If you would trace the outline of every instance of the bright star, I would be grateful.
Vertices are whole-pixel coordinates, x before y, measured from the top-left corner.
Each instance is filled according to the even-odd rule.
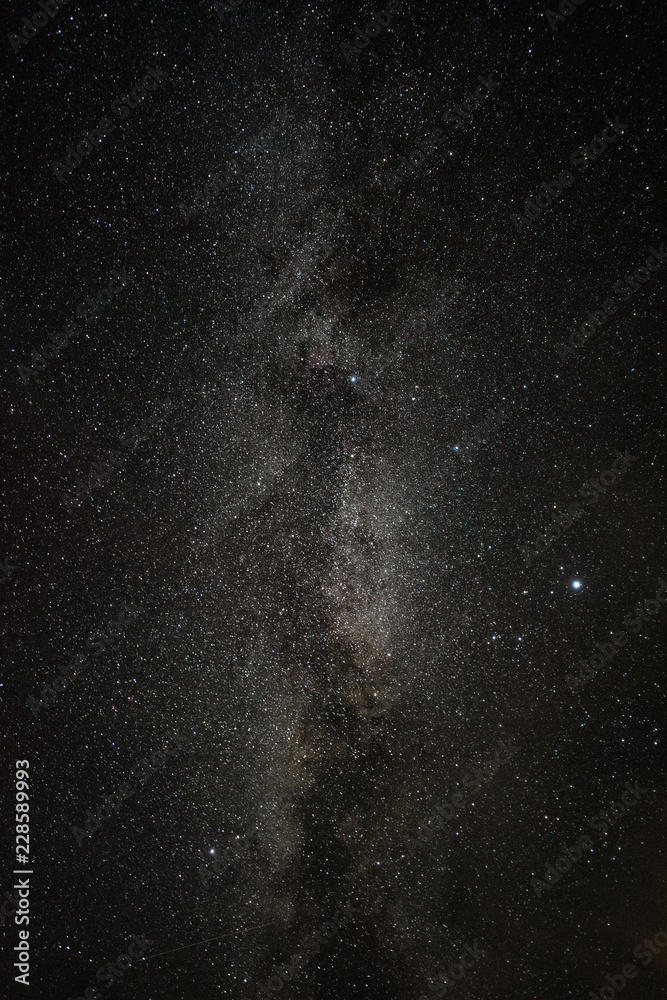
[[[580,580],[574,580],[572,583],[572,587],[577,590],[581,588],[582,584]]]

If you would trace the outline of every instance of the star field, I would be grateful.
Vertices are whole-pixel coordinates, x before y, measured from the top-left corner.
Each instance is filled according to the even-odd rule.
[[[70,0],[12,44],[40,6],[13,0],[3,15],[5,47],[0,307],[3,319],[4,531],[0,585],[6,640],[2,682],[6,761],[29,761],[30,845],[29,989],[15,980],[14,861],[2,869],[2,973],[12,996],[175,999],[420,1000],[433,994],[481,1000],[612,996],[610,990],[658,1000],[667,986],[664,851],[665,798],[664,713],[664,333],[667,257],[661,158],[664,141],[664,12],[655,2],[414,5],[310,4],[82,5]]]

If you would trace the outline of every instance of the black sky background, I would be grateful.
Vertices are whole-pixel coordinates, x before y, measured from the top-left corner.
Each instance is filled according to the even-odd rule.
[[[14,924],[2,928],[2,976],[9,996],[78,997],[136,933],[153,938],[152,954],[106,992],[150,999],[251,998],[307,934],[349,900],[361,911],[281,993],[296,1000],[419,998],[475,939],[488,953],[451,991],[463,1000],[587,997],[632,959],[632,948],[665,927],[664,608],[583,690],[570,695],[563,678],[667,578],[664,538],[664,269],[571,357],[561,362],[555,346],[667,237],[664,212],[665,10],[657,3],[584,2],[554,33],[540,4],[407,4],[352,64],[339,51],[373,10],[350,3],[265,6],[246,0],[220,22],[209,5],[69,3],[15,55],[6,36],[38,7],[14,0],[3,9],[1,295],[3,306],[4,543],[0,556],[15,568],[1,589],[6,655],[3,659],[4,890],[12,887],[14,760],[31,760],[31,986],[13,983]],[[626,779],[651,791],[575,868],[537,899],[530,883],[621,792]],[[517,234],[509,217],[617,115],[628,128],[534,223]],[[26,705],[125,603],[142,608],[137,620],[37,720]],[[27,386],[17,373],[88,297],[107,285],[113,269],[127,268],[134,281]],[[145,73],[154,64],[170,75],[59,185],[51,168]],[[520,551],[613,462],[615,448],[639,458],[542,557],[526,568]],[[406,846],[471,768],[492,760],[504,735],[518,752],[429,845]],[[77,847],[70,830],[175,733],[185,742],[101,830]],[[384,172],[440,125],[448,137],[391,196],[381,185]],[[127,456],[121,469],[69,510],[60,497],[115,448]],[[501,83],[464,126],[443,127],[444,114],[489,73]],[[627,997],[658,998],[667,986],[667,952],[625,987]],[[205,888],[198,869],[247,830],[253,845]],[[187,223],[180,213],[214,172],[231,167],[230,185]],[[174,407],[131,455],[118,441],[168,399]],[[502,403],[507,420],[471,452],[460,441]]]

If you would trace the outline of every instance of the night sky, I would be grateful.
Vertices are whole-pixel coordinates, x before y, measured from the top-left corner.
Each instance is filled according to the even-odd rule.
[[[0,277],[4,467],[0,595],[3,619],[1,953],[2,996],[85,1000],[426,1000],[528,1000],[664,998],[667,987],[667,769],[664,695],[667,552],[664,544],[667,219],[664,212],[665,5],[644,0],[434,3],[188,3],[9,0],[2,11]],[[16,982],[16,761],[28,762],[29,841],[29,982]]]

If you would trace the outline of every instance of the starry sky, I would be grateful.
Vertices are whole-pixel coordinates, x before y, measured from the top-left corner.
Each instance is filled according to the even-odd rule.
[[[39,3],[9,0],[2,12],[0,274],[5,471],[2,478],[3,762],[12,851],[14,761],[30,760],[30,987],[13,983],[14,919],[0,927],[2,974],[12,997],[166,999],[410,1000],[452,994],[459,1000],[546,1000],[598,996],[629,962],[638,966],[626,996],[657,1000],[667,988],[667,947],[644,966],[632,950],[667,927],[664,653],[665,374],[664,5],[646,0],[592,0],[560,4],[461,2],[364,6],[350,0],[119,5],[73,0],[30,23]],[[96,975],[128,950],[133,934],[151,941],[125,972]],[[586,834],[591,840],[565,873],[545,875]],[[641,787],[637,802],[590,825],[627,791]],[[599,326],[580,327],[608,300],[617,306]],[[13,890],[12,857],[1,871],[0,893]],[[318,951],[302,943],[321,931]]]

